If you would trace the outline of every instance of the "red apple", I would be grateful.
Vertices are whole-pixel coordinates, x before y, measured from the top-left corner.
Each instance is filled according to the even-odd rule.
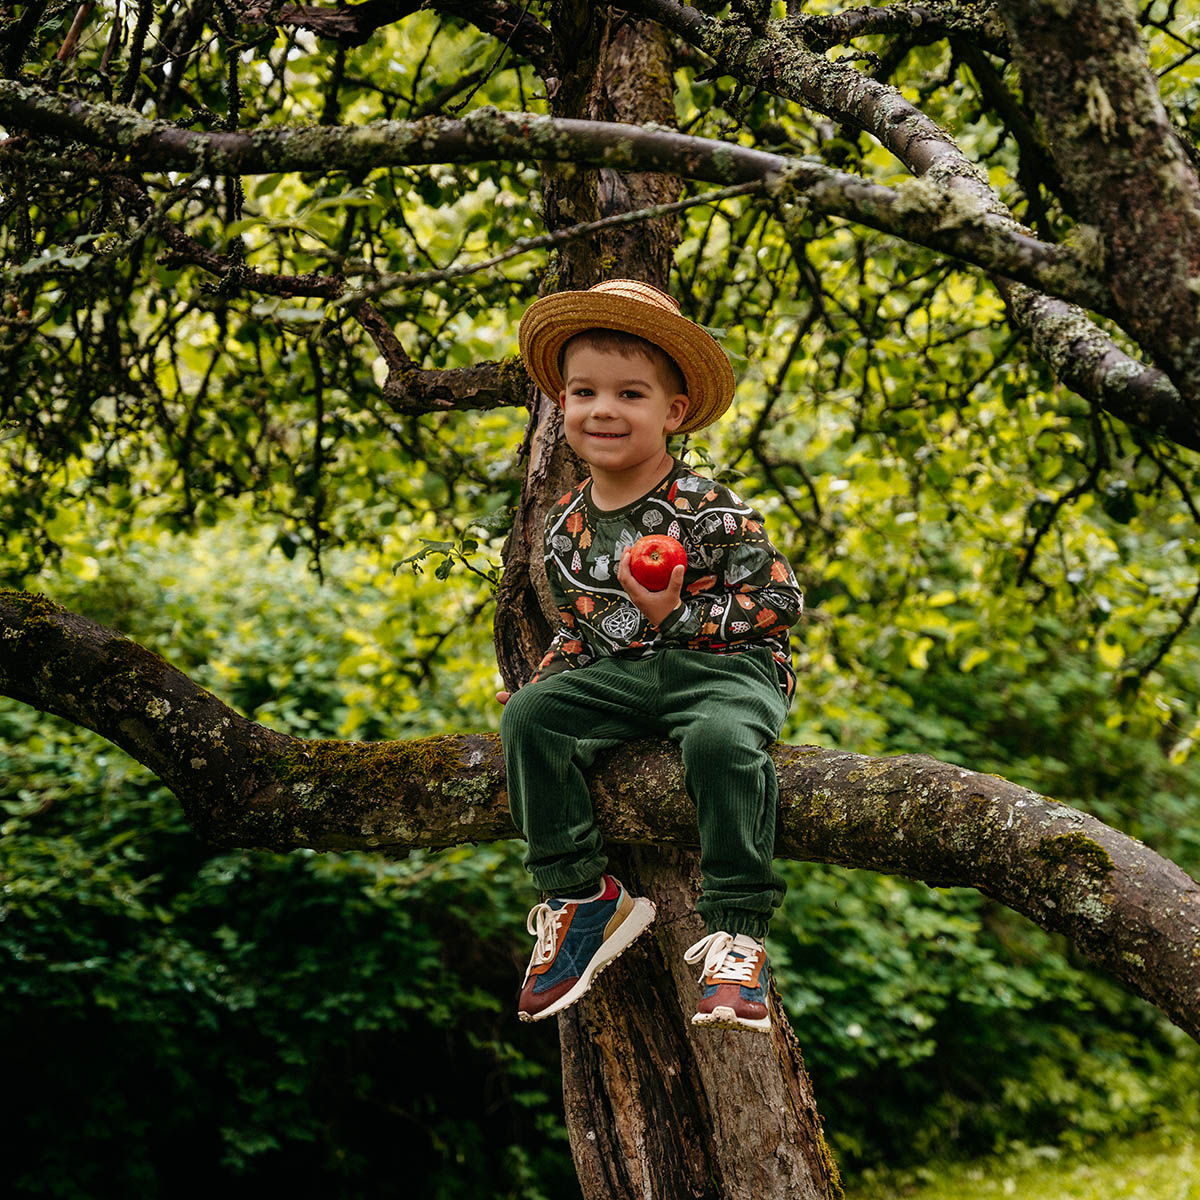
[[[638,539],[628,550],[629,566],[633,577],[644,587],[651,591],[663,591],[668,585],[673,569],[677,566],[686,566],[687,556],[683,546],[677,539],[664,535],[649,535]]]

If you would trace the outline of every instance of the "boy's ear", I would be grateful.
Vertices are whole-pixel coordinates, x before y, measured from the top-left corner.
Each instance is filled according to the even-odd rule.
[[[561,411],[565,411],[566,390],[564,389],[558,393],[557,404]]]
[[[690,403],[690,398],[686,394],[680,393],[672,397],[664,424],[664,430],[668,433],[674,432],[683,422]]]

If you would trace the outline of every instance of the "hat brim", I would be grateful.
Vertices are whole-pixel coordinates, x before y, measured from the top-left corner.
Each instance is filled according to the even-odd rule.
[[[591,291],[563,291],[539,299],[526,310],[519,327],[520,354],[530,375],[546,394],[556,397],[565,389],[558,358],[567,340],[586,330],[596,328],[614,329],[641,337],[661,347],[677,363],[685,378],[689,402],[684,421],[676,432],[689,434],[714,422],[730,407],[736,383],[729,360],[719,343],[700,326],[679,314],[619,294]]]

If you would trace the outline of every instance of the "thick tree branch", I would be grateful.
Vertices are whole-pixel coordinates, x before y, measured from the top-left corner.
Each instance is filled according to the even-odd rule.
[[[1003,289],[1012,279],[1058,300],[1010,305],[1017,322],[1072,386],[1123,420],[1138,421],[1146,396],[1164,420],[1152,428],[1191,448],[1200,448],[1200,410],[1176,394],[1161,373],[1129,357],[1093,324],[1083,339],[1076,331],[1088,323],[1080,305],[1103,311],[1113,303],[1096,278],[1068,250],[1037,241],[1020,229],[951,139],[894,90],[775,38],[769,44],[736,27],[725,47],[725,26],[667,0],[637,0],[642,7],[670,17],[681,30],[694,31],[705,52],[724,51],[729,72],[744,72],[781,92],[873,132],[921,178],[907,188],[888,189],[847,173],[728,143],[649,128],[481,110],[460,121],[437,118],[345,128],[274,129],[209,134],[186,131],[115,106],[87,104],[0,79],[0,121],[90,143],[156,169],[187,167],[226,174],[290,170],[366,169],[387,164],[476,161],[504,157],[600,165],[619,170],[652,170],[723,183],[766,179],[792,212],[800,205],[853,220],[992,270]],[[1103,345],[1104,371],[1094,371],[1095,352],[1079,363],[1073,356],[1086,343],[1092,352]],[[22,154],[20,145],[9,145],[0,154]]]
[[[781,21],[780,30],[787,36],[796,37],[811,50],[818,51],[847,43],[860,36],[906,34],[911,44],[928,44],[954,35],[984,49],[999,53],[1005,49],[1006,32],[991,6],[970,7],[952,3],[935,3],[894,4],[884,7],[854,7],[830,14],[806,14]]]
[[[863,75],[846,60],[831,61],[784,36],[777,25],[770,25],[760,37],[741,25],[708,16],[675,0],[623,0],[622,7],[658,21],[712,59],[721,73],[731,74],[745,86],[759,88],[806,106],[874,136],[916,175],[927,176],[942,186],[955,186],[972,193],[1015,226],[1015,221],[958,146],[931,118],[911,104],[896,88]]]
[[[1091,399],[1107,412],[1132,425],[1152,432],[1185,447],[1200,451],[1200,424],[1197,414],[1182,404],[1178,391],[1164,372],[1137,362],[1122,351],[1077,307],[1054,299],[1022,285],[1001,279],[997,281],[1015,325],[1026,330],[1034,351],[1049,365],[1057,378],[1080,395]]]
[[[1200,179],[1166,113],[1132,8],[1123,0],[1072,0],[1050,5],[1038,0],[999,0],[1028,102],[1037,113],[1065,183],[1103,235],[1107,270],[1123,324],[1159,363],[1200,415],[1200,324],[1196,291],[1200,270]]]
[[[619,170],[658,171],[722,184],[768,180],[778,199],[851,220],[955,256],[1071,300],[1099,308],[1105,300],[1104,287],[1066,249],[1038,241],[964,192],[953,195],[928,182],[894,190],[825,166],[724,142],[639,126],[479,110],[460,120],[432,117],[414,122],[381,122],[355,127],[268,128],[237,132],[198,133],[148,119],[117,106],[86,103],[0,79],[0,119],[12,126],[79,141],[124,155],[131,162],[156,170],[191,168],[229,175],[308,170],[367,169],[379,166],[478,161],[500,158],[568,162]]]
[[[27,592],[0,591],[0,693],[99,732],[153,770],[176,793],[200,835],[227,846],[400,851],[511,837],[502,756],[494,735],[460,735],[387,743],[305,741],[265,729],[243,718],[160,658],[111,630]],[[939,886],[971,886],[1067,937],[1132,990],[1154,1004],[1194,1037],[1200,1037],[1200,886],[1173,863],[1094,818],[1000,779],[916,755],[879,759],[810,747],[777,746],[774,752],[781,790],[778,854],[903,875]],[[694,847],[698,837],[676,750],[663,742],[622,747],[599,761],[590,779],[600,820],[614,842]]]

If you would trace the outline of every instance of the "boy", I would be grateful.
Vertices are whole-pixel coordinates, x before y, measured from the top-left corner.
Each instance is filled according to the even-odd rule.
[[[787,631],[801,613],[802,596],[790,567],[765,536],[760,517],[725,488],[679,464],[666,448],[667,435],[703,429],[729,408],[735,386],[731,366],[719,344],[660,290],[632,280],[612,280],[583,292],[562,292],[536,301],[521,319],[519,346],[528,371],[544,392],[558,397],[567,442],[590,467],[590,476],[552,507],[545,528],[546,566],[562,621],[533,680],[513,695],[502,692],[502,732],[512,817],[529,842],[525,863],[547,900],[529,913],[528,930],[537,938],[518,1004],[521,1019],[539,1020],[570,1006],[586,992],[594,976],[650,925],[656,910],[647,898],[634,898],[608,874],[583,772],[600,750],[637,737],[665,734],[681,745],[687,789],[698,809],[703,889],[697,908],[710,932],[685,954],[686,962],[704,961],[702,993],[693,1024],[768,1031],[766,954],[761,941],[784,887],[772,867],[778,791],[768,747],[777,739],[794,685]],[[632,576],[625,552],[640,536],[662,532],[682,542],[688,555],[662,592],[646,590]]]

